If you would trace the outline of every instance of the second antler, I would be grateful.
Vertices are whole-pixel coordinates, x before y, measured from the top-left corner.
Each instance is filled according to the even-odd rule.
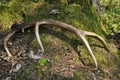
[[[7,36],[4,41],[4,47],[8,55],[8,56],[12,57],[12,55],[9,50],[7,45],[8,41],[12,36],[13,35],[18,31],[23,30],[26,28],[33,26],[35,26],[35,32],[37,40],[42,50],[42,54],[44,51],[44,49],[40,39],[39,32],[39,26],[42,25],[46,24],[45,25],[47,24],[48,25],[60,26],[58,27],[64,28],[72,32],[81,39],[84,43],[86,47],[89,52],[90,55],[95,63],[96,68],[98,68],[98,65],[95,57],[92,51],[88,42],[85,38],[85,36],[88,36],[93,37],[99,40],[105,47],[108,51],[109,51],[109,50],[105,41],[102,37],[97,34],[93,33],[94,32],[83,31],[76,28],[72,26],[62,22],[54,20],[48,19],[49,20],[34,21],[32,22],[24,23],[13,25],[10,32]]]

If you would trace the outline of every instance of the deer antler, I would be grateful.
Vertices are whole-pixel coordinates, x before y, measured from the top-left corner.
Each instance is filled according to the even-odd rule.
[[[85,36],[90,36],[95,38],[99,40],[100,42],[101,40],[101,42],[105,47],[108,51],[109,51],[109,50],[106,43],[102,37],[92,32],[85,31],[79,30],[76,28],[72,26],[62,22],[54,20],[48,19],[49,20],[44,20],[31,22],[27,23],[23,23],[16,25],[16,28],[14,25],[15,29],[14,27],[7,36],[4,41],[4,47],[9,57],[10,55],[12,58],[12,56],[9,51],[7,45],[7,43],[10,38],[11,36],[12,38],[12,34],[13,35],[18,31],[24,28],[27,28],[31,26],[35,26],[35,32],[37,40],[42,50],[43,53],[44,51],[44,49],[40,39],[39,32],[39,26],[44,24],[58,26],[62,28],[64,28],[72,32],[81,39],[84,43],[86,47],[90,54],[90,55],[94,61],[95,63],[96,68],[98,68],[98,65],[95,57],[90,47],[88,42],[85,38]]]

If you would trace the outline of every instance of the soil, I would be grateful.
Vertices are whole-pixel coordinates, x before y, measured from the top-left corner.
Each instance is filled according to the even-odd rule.
[[[31,52],[37,54],[38,54],[39,51],[38,48],[33,48],[31,43],[32,42],[28,41],[31,37],[32,39],[31,35],[35,35],[31,32],[17,33],[12,37],[8,43],[8,46],[10,51],[13,56],[12,58],[9,58],[7,54],[4,49],[3,43],[5,38],[9,32],[10,31],[6,31],[4,32],[0,32],[0,80],[119,80],[120,78],[120,76],[116,73],[119,73],[118,69],[115,69],[113,72],[112,69],[107,66],[106,65],[105,69],[98,69],[97,71],[93,65],[92,66],[88,59],[84,58],[82,58],[79,56],[78,55],[80,52],[81,51],[77,52],[71,47],[65,47],[65,46],[61,44],[57,45],[57,47],[60,49],[56,49],[56,46],[55,47],[50,45],[49,48],[49,50],[46,50],[44,55],[41,57],[47,59],[47,62],[44,67],[39,65],[38,61],[40,60],[38,59],[32,59],[28,56]],[[117,38],[112,36],[111,36],[115,43],[118,49],[120,49],[118,36],[117,34]],[[114,60],[115,62],[115,59],[111,59]],[[116,42],[117,42],[118,42],[117,45]],[[74,41],[73,42],[74,44]]]

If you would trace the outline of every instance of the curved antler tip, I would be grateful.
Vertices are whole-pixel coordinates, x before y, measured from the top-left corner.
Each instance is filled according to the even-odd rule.
[[[6,51],[8,56],[11,57],[12,57],[12,55],[9,51],[8,48]]]

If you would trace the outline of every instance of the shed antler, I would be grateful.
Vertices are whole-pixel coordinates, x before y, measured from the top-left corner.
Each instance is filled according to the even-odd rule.
[[[23,29],[26,28],[33,26],[35,26],[35,32],[37,40],[42,50],[43,53],[44,51],[44,49],[40,39],[39,32],[39,26],[41,25],[45,25],[43,24],[58,26],[62,28],[64,28],[72,32],[81,39],[84,43],[86,47],[90,54],[90,55],[94,61],[95,63],[96,68],[98,68],[97,62],[95,57],[90,47],[88,42],[85,38],[85,36],[88,36],[93,37],[99,40],[105,47],[108,51],[109,51],[109,50],[106,43],[102,37],[92,32],[84,31],[78,29],[72,26],[62,22],[54,20],[49,19],[47,20],[35,21],[31,22],[18,24],[13,26],[13,27],[10,32],[7,36],[4,41],[4,47],[8,55],[8,56],[12,57],[12,56],[9,51],[7,45],[8,40],[11,39],[9,38],[13,36],[11,35],[13,35],[18,31]]]

